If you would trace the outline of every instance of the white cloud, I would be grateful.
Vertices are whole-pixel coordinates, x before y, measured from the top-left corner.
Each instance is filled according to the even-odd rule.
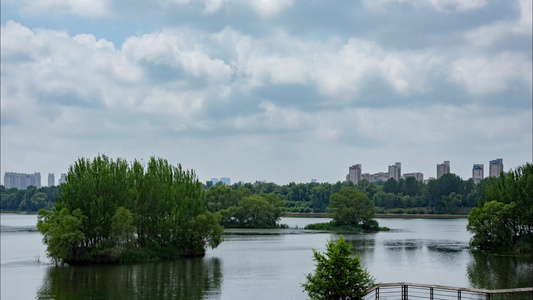
[[[533,26],[532,15],[533,13],[532,0],[518,0],[516,9],[518,12],[519,17],[515,20],[509,21],[496,21],[488,25],[485,25],[469,31],[464,34],[466,41],[478,47],[488,47],[502,42],[510,37],[517,37],[531,40],[532,36]]]
[[[225,0],[205,0],[205,3],[204,12],[208,14],[213,14],[217,12],[225,5],[227,5],[227,1]]]
[[[262,110],[262,112],[258,114],[247,116],[237,117],[234,122],[234,127],[238,130],[246,132],[252,131],[285,131],[283,132],[298,130],[305,130],[312,126],[310,116],[298,109],[293,107],[280,107],[269,101],[262,101],[259,106]]]
[[[32,14],[38,14],[47,11],[55,13],[72,14],[72,15],[96,18],[107,17],[112,14],[111,7],[111,0],[5,0],[4,2],[16,4],[22,12]]]
[[[473,10],[477,10],[482,8],[486,6],[488,0],[364,0],[363,2],[367,7],[375,9],[386,9],[386,7],[392,4],[408,4],[416,6],[420,6],[424,7],[428,6],[432,8],[437,11],[446,13],[451,12],[465,12]]]
[[[140,62],[145,61],[151,64],[158,65],[166,65],[181,70],[194,77],[204,77],[211,81],[222,83],[226,82],[230,79],[231,73],[231,68],[218,58],[212,58],[202,49],[201,40],[195,40],[194,38],[179,30],[167,30],[150,34],[146,34],[140,37],[132,37],[126,40],[122,47],[123,52],[134,61]]]
[[[252,7],[257,14],[264,18],[270,18],[275,16],[284,10],[292,6],[293,4],[293,0],[258,0],[252,1],[244,0],[244,2],[252,6]]]
[[[498,93],[515,88],[515,83],[527,85],[531,88],[532,77],[531,70],[531,61],[525,54],[521,53],[506,52],[493,56],[481,56],[460,58],[454,61],[451,67],[451,80],[457,84],[464,87],[470,94],[484,95]]]

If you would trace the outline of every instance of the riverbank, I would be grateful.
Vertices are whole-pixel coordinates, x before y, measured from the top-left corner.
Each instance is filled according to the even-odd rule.
[[[441,214],[376,214],[374,218],[413,218],[436,219],[445,219],[464,218],[468,218],[468,215],[463,215]],[[294,213],[290,212],[283,215],[286,217],[306,217],[327,218],[329,213]]]

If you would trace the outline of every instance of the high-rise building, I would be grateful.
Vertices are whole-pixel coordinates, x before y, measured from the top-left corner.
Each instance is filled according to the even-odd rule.
[[[48,176],[48,186],[50,187],[55,185],[55,177],[54,173],[49,173]]]
[[[401,179],[401,162],[396,162],[395,164],[388,167],[389,171],[389,178],[393,178],[398,181]]]
[[[444,161],[443,164],[437,164],[437,179],[439,179],[442,175],[450,173],[450,162],[448,161]]]
[[[484,165],[482,164],[474,164],[473,166],[472,173],[472,177],[475,183],[478,184],[483,180],[484,176]]]
[[[220,180],[222,182],[226,185],[231,185],[231,181],[230,178],[226,177],[221,177]]]
[[[66,173],[61,173],[61,175],[58,181],[58,185],[60,185],[64,183],[66,183]]]
[[[403,174],[402,178],[406,179],[410,177],[414,177],[416,180],[420,182],[424,182],[423,175],[423,173],[417,172],[413,173],[407,173]]]
[[[503,166],[503,160],[502,158],[498,158],[489,162],[489,177],[493,177],[497,178],[501,176],[499,175],[504,171]]]
[[[41,177],[39,172],[32,174],[19,173],[11,172],[6,172],[4,178],[4,184],[5,188],[16,188],[20,190],[27,189],[28,186],[34,186],[37,188],[41,188]]]
[[[356,186],[362,178],[362,168],[361,164],[356,164],[354,165],[349,167],[349,172],[347,176],[347,181],[350,181],[353,182]]]

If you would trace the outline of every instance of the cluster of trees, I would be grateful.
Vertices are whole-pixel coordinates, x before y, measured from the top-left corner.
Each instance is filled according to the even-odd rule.
[[[180,165],[174,166],[163,159],[151,158],[146,166],[136,160],[130,164],[121,159],[114,160],[102,155],[92,159],[79,159],[75,164],[70,166],[66,179],[67,183],[61,185],[53,210],[39,210],[37,229],[44,235],[43,240],[47,246],[48,255],[57,262],[74,263],[100,263],[168,259],[180,256],[193,256],[204,255],[206,247],[216,247],[220,244],[223,229],[220,225],[221,214],[208,212],[203,202],[204,192],[194,172],[183,170]]]
[[[42,187],[38,189],[34,186],[30,186],[25,190],[19,190],[15,188],[6,189],[2,184],[0,187],[0,198],[1,196],[0,208],[4,211],[26,211],[35,212],[41,209],[51,209],[54,205],[56,196],[59,188],[58,186],[46,187]]]
[[[235,190],[225,186],[212,186],[206,193],[204,201],[209,211],[213,212],[219,212],[222,217],[221,223],[224,227],[243,228],[274,228],[280,226],[278,222],[284,210],[284,204],[279,197],[273,193],[254,195],[251,190],[241,187]]]
[[[351,189],[346,188],[331,196],[330,203],[328,210],[329,214],[332,219],[330,223],[309,224],[304,228],[309,229],[334,230],[357,231],[375,232],[380,230],[378,222],[372,218],[374,217],[375,213],[374,204],[365,193]]]
[[[239,182],[229,186],[233,191],[243,187],[249,190],[254,194],[272,193],[279,197],[284,203],[287,212],[314,213],[327,212],[331,196],[343,189],[352,189],[364,193],[374,202],[377,212],[382,213],[390,212],[397,213],[422,213],[455,214],[462,213],[467,214],[471,208],[477,206],[477,199],[481,194],[481,186],[475,184],[472,179],[464,180],[454,174],[445,174],[440,179],[430,180],[427,185],[418,181],[413,177],[397,180],[392,178],[385,182],[377,182],[371,183],[364,179],[356,185],[350,182],[338,182],[334,184],[326,183],[290,183],[286,185],[278,185],[274,183],[268,183],[257,181],[253,183],[245,183]],[[203,188],[209,188],[213,185],[209,180]],[[215,187],[223,185],[219,182]]]
[[[483,183],[483,196],[480,200],[478,207],[473,208],[469,216],[467,229],[474,234],[470,244],[478,249],[504,252],[509,251],[514,252],[533,253],[533,164],[528,163],[500,176],[499,178],[494,178]]]

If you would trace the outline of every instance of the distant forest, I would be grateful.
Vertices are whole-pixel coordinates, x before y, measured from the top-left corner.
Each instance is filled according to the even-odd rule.
[[[327,211],[331,195],[338,192],[343,188],[348,188],[363,192],[375,203],[376,213],[441,214],[461,214],[468,215],[472,208],[477,206],[477,199],[482,196],[482,184],[476,185],[472,179],[464,180],[454,174],[445,174],[441,178],[432,180],[425,184],[418,181],[411,177],[397,181],[392,178],[385,182],[371,183],[363,179],[357,186],[350,182],[324,183],[290,183],[286,185],[279,185],[257,181],[253,183],[238,182],[228,186],[231,190],[248,189],[253,195],[269,194],[273,193],[283,201],[286,212],[303,213],[322,213]],[[1,200],[0,208],[5,211],[35,212],[42,208],[51,209],[55,202],[55,197],[60,186],[36,188],[30,185],[27,190],[10,189],[0,186]],[[202,187],[207,191],[214,187],[211,181],[207,181]],[[220,181],[215,187],[223,185]]]

